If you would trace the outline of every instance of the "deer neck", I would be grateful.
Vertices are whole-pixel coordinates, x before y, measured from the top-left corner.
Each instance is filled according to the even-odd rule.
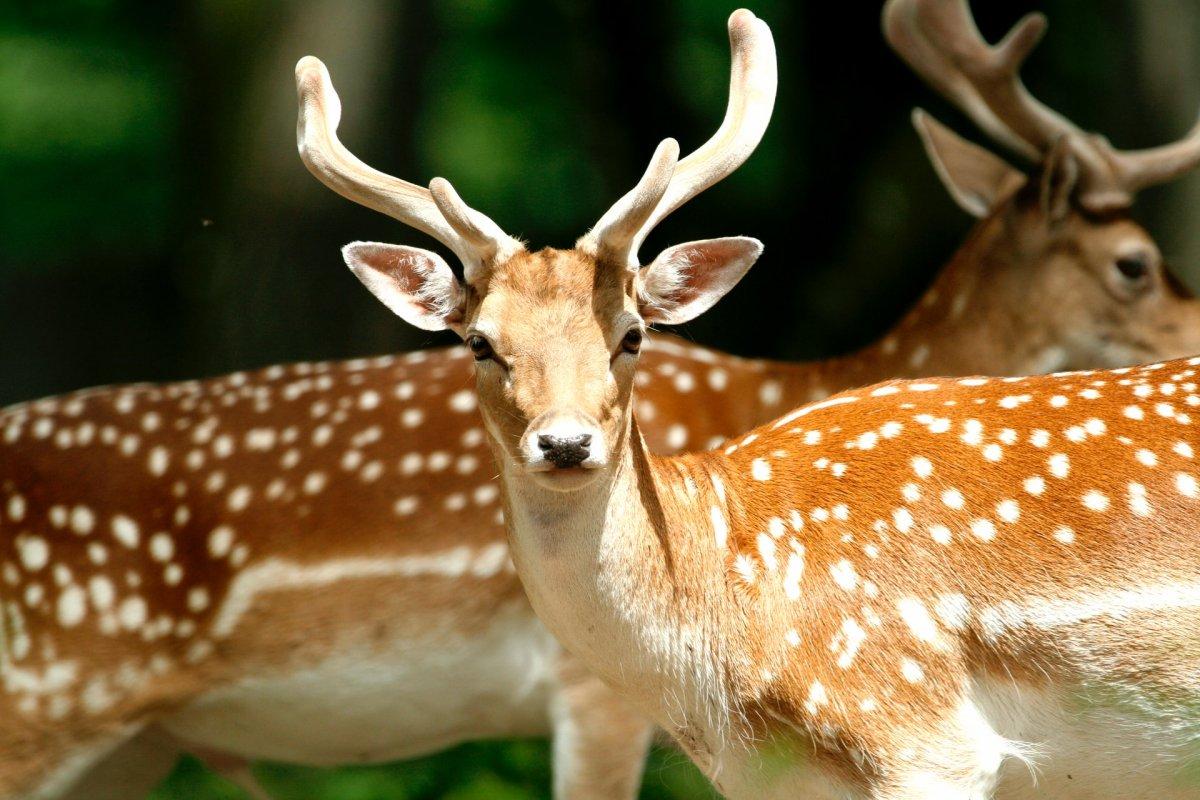
[[[817,362],[790,364],[783,362],[772,365],[791,404],[815,401],[837,391],[896,378],[967,375],[984,373],[997,376],[1041,374],[1069,368],[1069,352],[1048,330],[1026,325],[1021,317],[1022,299],[1003,296],[1014,288],[999,281],[1019,271],[1019,255],[1013,251],[1000,214],[981,222],[936,280],[904,318],[876,342],[852,354]]]
[[[629,419],[628,439],[615,462],[590,486],[566,495],[538,486],[497,446],[513,559],[535,611],[563,645],[609,683],[616,686],[677,737],[693,742],[700,758],[717,751],[731,715],[727,669],[732,653],[743,647],[744,632],[730,629],[730,621],[744,617],[728,612],[731,599],[719,550],[714,545],[710,506],[724,511],[727,491],[718,473],[706,469],[706,455],[661,459],[649,455],[635,422]]]

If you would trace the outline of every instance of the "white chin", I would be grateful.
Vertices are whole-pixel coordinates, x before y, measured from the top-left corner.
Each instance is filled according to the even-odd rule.
[[[600,475],[600,470],[581,467],[574,467],[565,469],[535,470],[530,470],[529,474],[535,483],[550,490],[562,492],[571,492],[583,488],[593,482]]]

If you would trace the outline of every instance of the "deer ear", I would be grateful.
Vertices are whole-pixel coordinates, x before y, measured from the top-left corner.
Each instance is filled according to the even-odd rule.
[[[666,249],[640,274],[638,289],[639,312],[648,323],[679,324],[695,318],[712,306],[736,284],[756,261],[764,248],[760,241],[746,237],[731,237],[691,242]]]
[[[1063,136],[1056,141],[1043,161],[1040,185],[1040,207],[1052,225],[1065,220],[1071,209],[1071,200],[1079,181],[1080,171],[1078,161],[1071,148],[1069,137]]]
[[[985,217],[998,201],[1027,180],[1026,176],[989,151],[964,139],[921,109],[914,109],[912,121],[938,176],[957,204],[968,213],[977,218]]]
[[[386,306],[405,321],[419,328],[430,331],[456,327],[462,318],[465,293],[447,263],[438,254],[418,248],[373,242],[355,242],[345,246],[342,251],[345,262],[365,286]]]

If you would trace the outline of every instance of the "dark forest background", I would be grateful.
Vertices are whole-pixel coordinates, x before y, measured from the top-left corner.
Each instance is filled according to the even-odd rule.
[[[0,0],[0,404],[97,384],[199,377],[281,361],[337,358],[416,348],[446,341],[400,324],[362,288],[341,263],[337,247],[358,238],[431,245],[419,234],[339,198],[308,175],[295,154],[293,64],[309,52],[326,61],[343,100],[342,141],[377,168],[422,183],[447,175],[469,202],[535,245],[567,246],[635,182],[658,140],[671,134],[689,151],[709,136],[722,118],[729,74],[725,19],[736,4],[725,0],[189,0]],[[766,254],[739,288],[683,334],[736,353],[802,359],[844,352],[875,338],[920,294],[971,226],[939,185],[907,120],[918,103],[977,140],[982,138],[918,82],[882,43],[878,3],[761,0],[750,7],[773,27],[780,57],[780,90],[774,122],[757,154],[733,177],[688,205],[654,232],[643,253],[686,239],[747,233],[767,242]],[[1195,0],[977,0],[973,4],[984,33],[994,40],[1025,11],[1039,7],[1050,16],[1051,32],[1024,71],[1033,92],[1086,127],[1102,131],[1121,147],[1151,146],[1183,134],[1200,109],[1200,3]],[[440,756],[393,767],[317,771],[265,764],[258,772],[276,797],[324,800],[547,797],[549,765],[543,742],[470,745]],[[1200,178],[1146,192],[1137,210],[1185,281],[1200,284]],[[649,767],[645,798],[703,797],[703,783],[679,756],[662,752]],[[181,767],[159,798],[234,798],[242,795],[189,762]]]

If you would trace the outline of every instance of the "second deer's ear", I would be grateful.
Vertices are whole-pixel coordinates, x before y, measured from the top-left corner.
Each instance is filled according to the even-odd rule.
[[[958,205],[977,219],[986,216],[999,200],[1027,181],[1026,176],[986,149],[966,140],[922,110],[917,108],[913,113],[912,120],[938,176]]]
[[[1055,224],[1066,218],[1070,211],[1072,198],[1080,180],[1079,163],[1071,148],[1071,141],[1065,136],[1057,140],[1043,161],[1040,188],[1040,207],[1050,223]]]
[[[448,265],[438,254],[418,248],[371,242],[353,242],[341,250],[346,263],[363,284],[387,307],[407,322],[424,330],[457,329],[462,320],[465,293]]]
[[[639,311],[647,323],[680,324],[699,316],[733,288],[755,262],[763,250],[762,242],[746,237],[730,237],[685,243],[664,250],[638,277],[638,293]]]

